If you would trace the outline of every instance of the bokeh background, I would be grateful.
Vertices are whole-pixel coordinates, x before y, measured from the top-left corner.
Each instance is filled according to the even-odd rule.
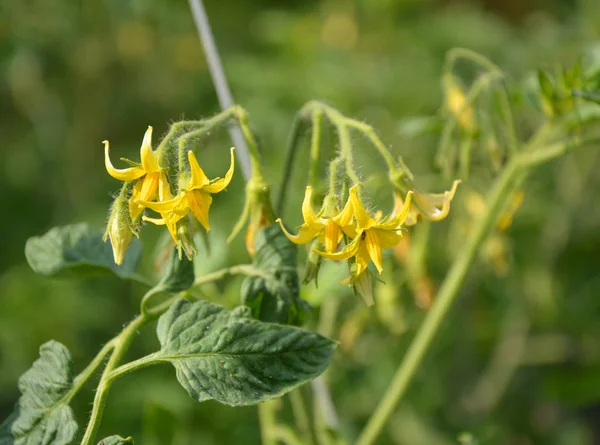
[[[70,347],[78,371],[136,313],[143,288],[108,277],[74,281],[49,280],[35,275],[26,264],[23,249],[26,239],[61,224],[83,221],[102,227],[117,183],[104,172],[102,139],[110,139],[113,155],[136,157],[146,125],[154,125],[156,139],[177,119],[208,117],[219,109],[187,2],[158,0],[107,1],[33,0],[0,0],[0,357],[0,420],[8,416],[19,395],[16,382],[37,356],[40,344],[53,338]],[[480,444],[600,445],[600,218],[597,200],[600,182],[597,148],[591,146],[536,172],[525,185],[525,198],[512,226],[487,245],[405,398],[379,443],[449,445],[472,436]],[[277,191],[287,134],[296,111],[309,99],[319,98],[376,127],[382,138],[404,157],[422,182],[441,191],[450,184],[433,167],[436,136],[415,139],[403,134],[407,117],[436,114],[442,101],[440,77],[445,51],[456,46],[471,48],[491,58],[506,71],[509,81],[518,86],[537,67],[551,68],[597,50],[600,45],[600,3],[594,0],[464,0],[340,0],[287,2],[244,0],[219,0],[206,5],[236,101],[248,110],[253,128],[259,136],[268,178]],[[449,219],[432,226],[425,271],[415,283],[403,277],[403,250],[387,257],[392,273],[376,289],[377,306],[371,311],[332,278],[324,280],[318,292],[309,286],[302,292],[316,307],[310,325],[315,327],[320,303],[329,297],[339,302],[340,317],[332,335],[342,342],[328,376],[344,434],[354,438],[369,416],[392,375],[468,229],[468,218],[490,182],[484,179],[461,185]],[[130,435],[143,445],[259,443],[256,408],[228,408],[213,402],[195,404],[177,383],[171,367],[149,368],[116,383],[112,390],[100,433]],[[243,182],[239,173],[227,192],[214,199],[211,239],[221,265],[250,261],[239,239],[227,251],[223,242],[243,204]],[[210,177],[223,174],[228,162],[226,134],[217,134],[199,148],[200,158]],[[306,156],[301,156],[292,181],[289,204],[284,215],[291,225],[300,222],[299,207],[306,178]],[[236,304],[239,279],[212,288],[212,298],[228,306]],[[144,229],[145,254],[142,271],[153,276],[153,243],[161,231],[152,226]],[[73,401],[80,425],[85,425],[93,396],[93,382]],[[131,358],[152,351],[157,343],[150,327],[132,347]],[[541,116],[523,102],[518,121],[525,137]],[[363,156],[360,174],[376,173],[380,165]],[[289,406],[284,400],[280,417],[290,419]]]

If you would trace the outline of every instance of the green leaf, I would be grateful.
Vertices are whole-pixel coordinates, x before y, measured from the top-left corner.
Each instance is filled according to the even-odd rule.
[[[18,416],[19,412],[18,405],[17,405],[14,410],[11,414],[5,421],[0,424],[0,445],[14,445],[14,438],[12,434],[12,425]]]
[[[55,341],[50,341],[40,346],[40,358],[34,362],[33,366],[19,378],[19,388],[22,394],[18,404],[19,412],[12,425],[12,431],[15,445],[65,445],[71,443],[77,431],[77,425],[72,411],[68,404],[68,393],[72,389],[74,376],[70,353],[65,346]]]
[[[554,86],[551,79],[549,74],[545,71],[540,69],[537,72],[538,76],[538,80],[541,92],[544,98],[549,101],[553,103],[555,95],[554,92]]]
[[[256,404],[268,399],[279,396],[316,377],[326,369],[332,357],[335,346],[334,342],[315,333],[294,327],[261,322],[251,319],[249,308],[239,307],[230,311],[206,301],[191,302],[180,299],[159,319],[157,333],[162,349],[149,357],[151,362],[170,362],[176,368],[178,380],[193,398],[200,402],[211,399],[232,406]]]
[[[284,234],[278,224],[274,224],[265,228],[258,233],[255,240],[255,253],[253,264],[262,275],[249,277],[243,282],[241,290],[242,303],[250,307],[254,318],[263,321],[296,325],[302,324],[309,309],[308,304],[299,297],[299,280],[297,272],[296,247]]]
[[[117,435],[113,435],[103,439],[97,444],[100,445],[133,445],[134,443],[133,439],[131,437],[125,438],[123,438]]]
[[[122,278],[131,278],[135,276],[135,270],[141,254],[141,243],[136,239],[132,240],[122,265],[118,266],[114,263],[111,245],[102,241],[102,232],[89,226],[88,224],[83,223],[57,227],[53,228],[42,236],[29,238],[25,247],[25,254],[28,262],[34,271],[42,275],[51,277],[62,276],[77,276],[110,272]]]
[[[177,292],[191,288],[195,278],[194,273],[194,264],[184,254],[181,259],[178,256],[178,252],[177,248],[173,248],[169,259],[165,267],[159,287],[169,292]]]

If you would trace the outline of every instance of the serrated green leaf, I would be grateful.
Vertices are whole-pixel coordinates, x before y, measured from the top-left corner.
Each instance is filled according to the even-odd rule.
[[[70,353],[65,346],[55,341],[50,341],[40,346],[40,358],[35,361],[32,367],[21,376],[18,386],[22,394],[18,404],[18,415],[12,424],[12,433],[15,445],[67,445],[74,439],[77,429],[77,423],[65,397],[73,387],[74,373]]]
[[[29,238],[25,247],[25,253],[28,263],[34,271],[42,275],[51,277],[62,276],[75,276],[111,272],[122,278],[132,278],[135,274],[136,267],[141,255],[141,244],[138,239],[133,239],[125,256],[123,263],[119,266],[114,263],[111,245],[102,241],[102,232],[89,226],[88,224],[83,223],[57,227],[53,228],[42,236]]]
[[[134,443],[133,439],[131,437],[125,438],[123,438],[117,435],[113,435],[103,439],[97,444],[100,445],[133,445]]]
[[[242,303],[250,307],[254,318],[263,321],[296,325],[302,324],[309,309],[308,304],[299,297],[299,280],[297,272],[296,245],[289,241],[276,223],[265,228],[258,233],[255,240],[255,255],[252,263],[258,271],[262,272],[261,276],[251,276],[244,281],[241,289]]]
[[[194,264],[185,255],[180,259],[178,256],[178,252],[177,248],[173,248],[169,259],[165,267],[164,272],[159,287],[169,292],[177,292],[191,288],[195,278],[194,273]]]
[[[157,333],[162,349],[148,358],[152,362],[170,362],[176,368],[178,380],[193,398],[199,402],[211,399],[232,406],[251,405],[279,396],[316,377],[326,369],[332,357],[335,346],[334,342],[315,333],[294,327],[261,322],[252,319],[248,308],[240,307],[230,311],[206,301],[191,302],[180,299],[159,319]]]

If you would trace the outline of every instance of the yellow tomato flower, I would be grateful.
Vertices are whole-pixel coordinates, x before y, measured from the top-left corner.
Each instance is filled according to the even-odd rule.
[[[446,98],[446,105],[448,109],[453,115],[462,129],[473,132],[476,128],[475,114],[472,106],[467,102],[467,98],[462,89],[456,81],[450,77],[445,80],[444,83]]]
[[[342,211],[331,217],[319,216],[315,213],[311,203],[312,195],[312,187],[306,187],[305,195],[302,206],[302,214],[305,222],[299,227],[298,235],[293,235],[288,232],[283,225],[281,218],[276,220],[289,240],[296,244],[305,244],[317,237],[325,246],[326,252],[331,253],[335,252],[342,237],[342,231],[347,231],[354,232],[351,226],[353,216],[351,200],[349,200]]]
[[[445,218],[448,214],[450,210],[450,204],[456,192],[457,188],[461,181],[455,179],[451,189],[442,193],[424,193],[414,190],[413,201],[404,225],[411,226],[416,224],[424,218],[431,221],[439,221]],[[396,208],[402,207],[403,201],[400,195],[396,193]]]
[[[192,151],[188,151],[188,159],[190,167],[190,179],[182,188],[176,197],[160,202],[154,202],[140,201],[141,204],[161,214],[162,218],[158,219],[144,217],[144,220],[160,225],[166,225],[176,243],[178,243],[178,239],[176,227],[178,221],[191,212],[206,230],[210,232],[209,215],[209,209],[212,202],[211,193],[217,193],[225,189],[230,182],[234,172],[234,148],[231,148],[231,165],[224,178],[217,178],[211,181],[205,174]]]
[[[156,152],[152,150],[151,141],[153,127],[149,126],[144,136],[140,151],[141,165],[135,165],[132,167],[124,169],[116,169],[112,164],[109,155],[109,141],[103,141],[105,148],[105,163],[107,171],[112,177],[121,181],[137,181],[134,186],[132,195],[129,201],[129,209],[131,218],[134,219],[143,211],[144,207],[140,202],[143,201],[151,201],[155,200],[158,194],[159,200],[169,199],[165,196],[166,190],[170,194],[168,181],[159,164],[159,160]]]
[[[360,201],[357,192],[357,186],[353,186],[350,190],[349,202],[351,202],[356,224],[355,233],[351,235],[353,239],[342,251],[334,253],[316,251],[317,253],[330,260],[342,260],[355,257],[356,270],[353,271],[355,281],[367,268],[369,261],[372,260],[380,274],[383,270],[382,261],[382,249],[388,249],[398,244],[402,238],[402,226],[408,215],[411,204],[411,190],[407,195],[401,209],[396,208],[388,218],[378,219],[371,217]]]

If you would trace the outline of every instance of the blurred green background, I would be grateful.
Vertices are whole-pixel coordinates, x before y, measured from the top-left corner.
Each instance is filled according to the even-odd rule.
[[[0,0],[0,133],[4,142],[0,155],[0,420],[8,416],[19,395],[16,382],[37,356],[40,344],[53,338],[69,346],[78,371],[136,314],[143,288],[113,279],[97,278],[72,282],[36,277],[25,262],[23,249],[26,239],[61,224],[86,221],[102,227],[117,183],[104,172],[102,139],[110,140],[113,157],[128,156],[135,160],[147,124],[155,127],[155,142],[176,119],[208,117],[219,109],[187,3],[158,0],[107,1],[33,0]],[[596,203],[599,183],[597,149],[591,146],[541,169],[526,183],[525,202],[495,251],[493,243],[473,269],[454,308],[380,443],[454,445],[470,434],[481,444],[600,444],[600,211]],[[206,5],[236,101],[248,110],[253,128],[260,138],[267,175],[277,189],[287,135],[295,112],[309,99],[320,98],[347,114],[372,124],[424,183],[441,190],[449,185],[433,169],[435,137],[413,140],[401,134],[403,118],[436,114],[442,100],[439,79],[445,51],[456,46],[468,47],[491,58],[507,72],[509,81],[519,83],[533,68],[568,63],[600,46],[600,4],[595,0],[488,0],[466,2],[425,0],[289,1],[219,0]],[[377,287],[377,306],[371,311],[332,278],[315,293],[311,285],[303,292],[317,307],[321,298],[339,298],[341,315],[333,337],[343,340],[328,376],[344,433],[354,438],[379,399],[424,314],[425,300],[440,282],[464,236],[470,197],[485,191],[490,182],[474,180],[460,187],[449,219],[432,227],[426,288],[419,293],[391,277]],[[260,443],[256,408],[228,408],[213,402],[195,404],[178,384],[171,367],[150,368],[116,383],[111,393],[100,433],[131,435],[142,445]],[[243,182],[239,173],[227,192],[216,197],[211,215],[213,244],[221,246],[243,204]],[[211,178],[223,174],[228,162],[226,133],[201,146],[199,158]],[[306,157],[301,155],[291,187],[290,200],[284,216],[290,225],[299,223]],[[93,383],[73,401],[81,430],[91,409]],[[143,271],[153,276],[153,243],[161,229],[146,227],[143,236],[146,245]],[[158,342],[149,328],[132,347],[131,358],[152,351]],[[228,253],[221,247],[223,265],[250,261],[239,238]],[[214,289],[226,306],[235,304],[239,280]],[[525,137],[539,118],[532,108],[523,115]],[[361,172],[379,167],[364,155]],[[287,401],[280,415],[289,420]]]

